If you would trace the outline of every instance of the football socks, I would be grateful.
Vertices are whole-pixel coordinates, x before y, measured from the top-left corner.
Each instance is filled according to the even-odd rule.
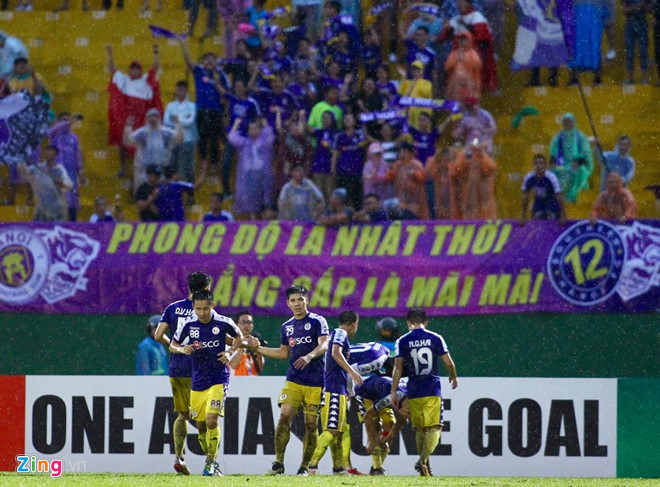
[[[290,438],[290,427],[289,423],[280,421],[277,425],[275,433],[275,446],[276,462],[283,464],[284,460],[285,451]]]

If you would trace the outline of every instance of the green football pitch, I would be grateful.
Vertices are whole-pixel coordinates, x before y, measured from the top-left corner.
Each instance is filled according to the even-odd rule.
[[[225,486],[258,487],[281,486],[292,487],[377,486],[382,487],[396,485],[403,487],[433,486],[454,487],[536,487],[648,487],[660,485],[660,481],[656,479],[548,478],[458,477],[435,477],[429,478],[394,476],[379,477],[333,476],[317,476],[304,478],[293,476],[284,476],[270,477],[259,475],[231,475],[223,477],[203,477],[198,475],[185,477],[168,474],[65,474],[59,478],[52,479],[46,474],[30,474],[0,473],[0,483],[3,487],[24,486],[42,486],[47,484],[53,486],[81,486],[100,487],[125,485],[133,487],[171,486]]]

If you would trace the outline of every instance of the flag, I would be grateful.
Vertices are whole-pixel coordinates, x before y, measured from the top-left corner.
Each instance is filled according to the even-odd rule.
[[[133,79],[118,70],[113,73],[108,87],[109,96],[108,115],[109,128],[108,137],[108,145],[123,146],[123,135],[124,127],[128,117],[132,116],[135,121],[134,129],[144,126],[146,113],[151,108],[157,108],[162,116],[163,112],[159,84],[156,71],[152,69],[147,73],[136,79]]]
[[[177,34],[167,29],[153,25],[148,26],[152,33],[154,37],[162,37],[170,39],[176,39],[178,38],[183,39],[187,38],[185,34]]]
[[[49,103],[41,96],[34,97],[28,93],[23,91],[0,99],[0,162],[10,165],[27,161],[32,152],[38,147],[45,136],[49,126]]]

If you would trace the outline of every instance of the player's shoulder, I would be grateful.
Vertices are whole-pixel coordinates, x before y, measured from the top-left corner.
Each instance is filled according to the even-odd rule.
[[[309,319],[317,322],[323,324],[327,324],[327,320],[322,315],[315,313],[309,312],[308,317]]]
[[[347,331],[341,328],[337,328],[333,330],[333,335],[336,341],[337,340],[343,340],[347,338],[348,336]]]
[[[192,309],[192,303],[189,299],[185,298],[184,299],[178,300],[171,303],[166,307],[166,310],[170,309],[183,308]]]
[[[295,317],[291,317],[291,318],[282,323],[281,327],[284,328],[284,327],[292,325],[296,320],[296,318]]]
[[[432,336],[433,338],[438,339],[444,341],[444,338],[438,333],[427,328],[426,329],[425,327],[424,332]]]
[[[523,185],[526,185],[535,175],[535,170],[530,170],[532,171],[527,172],[524,177],[523,180]]]
[[[230,317],[221,314],[214,310],[212,312],[212,319],[217,322],[228,325],[234,327],[236,327],[234,320]]]

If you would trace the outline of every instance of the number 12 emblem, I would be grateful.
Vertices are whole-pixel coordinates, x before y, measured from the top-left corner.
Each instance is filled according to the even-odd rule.
[[[560,236],[551,249],[547,264],[547,272],[554,289],[568,302],[581,306],[591,306],[605,301],[615,292],[626,257],[626,252],[624,242],[615,227],[604,221],[599,221],[593,226],[587,221],[582,221],[573,225]]]

